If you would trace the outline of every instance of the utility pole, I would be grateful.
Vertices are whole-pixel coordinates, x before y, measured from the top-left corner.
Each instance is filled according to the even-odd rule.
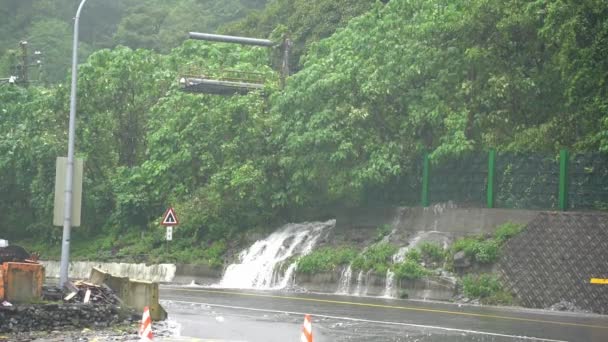
[[[21,41],[20,44],[21,49],[22,53],[21,58],[21,64],[20,73],[19,78],[20,76],[20,80],[27,88],[28,82],[28,51],[27,46],[28,48],[28,42],[26,41]]]
[[[281,88],[285,87],[287,77],[289,77],[290,73],[289,61],[290,53],[293,44],[291,40],[287,35],[284,39],[282,47],[283,47],[282,61],[280,70],[281,76]]]
[[[30,67],[38,66],[38,81],[40,80],[42,61],[41,62],[42,52],[36,49],[33,56],[30,56],[28,47],[29,45],[28,41],[23,40],[19,42],[21,53],[19,56],[17,52],[10,52],[11,60],[11,71],[12,75],[9,77],[0,79],[0,83],[6,81],[11,84],[21,84],[26,87],[29,85],[31,79],[30,76]]]

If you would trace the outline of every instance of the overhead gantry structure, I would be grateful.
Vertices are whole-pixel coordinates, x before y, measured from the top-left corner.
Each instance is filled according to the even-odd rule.
[[[260,90],[264,88],[264,76],[262,73],[246,72],[235,70],[211,70],[197,69],[192,67],[180,76],[180,85],[185,92],[222,95],[246,94],[252,91]],[[289,73],[289,55],[291,46],[291,42],[287,37],[283,42],[278,44],[270,40],[233,36],[202,33],[190,32],[188,37],[191,39],[246,45],[259,46],[269,48],[282,48],[282,59],[280,68],[281,80],[282,86]]]

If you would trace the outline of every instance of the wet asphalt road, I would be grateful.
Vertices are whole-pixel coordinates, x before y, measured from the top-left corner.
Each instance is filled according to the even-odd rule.
[[[299,334],[304,312],[312,314],[315,342],[368,341],[510,341],[543,340],[566,341],[608,341],[608,316],[555,312],[514,308],[485,307],[404,300],[313,294],[230,290],[190,287],[162,286],[160,296],[171,318],[179,324],[182,336],[231,341],[275,342],[299,341]]]

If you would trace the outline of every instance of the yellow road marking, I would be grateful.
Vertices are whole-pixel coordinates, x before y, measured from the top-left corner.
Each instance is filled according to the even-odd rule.
[[[608,285],[608,279],[596,278],[591,278],[590,281],[591,284],[599,284]]]
[[[430,313],[438,313],[452,315],[456,315],[472,317],[489,318],[505,320],[550,324],[557,325],[582,327],[602,329],[608,329],[608,325],[604,326],[554,321],[546,320],[522,318],[517,317],[475,313],[470,313],[437,309],[397,306],[378,304],[354,302],[331,300],[327,299],[309,298],[286,296],[281,296],[265,294],[244,293],[216,290],[192,289],[170,288],[172,290],[192,292],[214,293],[231,295],[255,297],[289,300],[335,304],[368,307],[399,310],[410,311],[416,311]]]

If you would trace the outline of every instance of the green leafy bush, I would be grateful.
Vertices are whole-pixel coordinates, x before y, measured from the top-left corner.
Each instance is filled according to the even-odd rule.
[[[493,304],[491,305],[504,304],[509,305],[513,303],[513,297],[509,292],[505,291],[502,285],[496,276],[489,274],[482,274],[478,275],[466,275],[462,280],[464,295],[470,298],[479,298],[483,304]]]
[[[484,240],[480,237],[471,237],[458,240],[452,245],[452,254],[455,254],[460,251],[464,251],[466,255],[472,258],[479,263],[492,263],[498,258],[499,248],[499,244],[493,239]]]
[[[207,248],[203,250],[203,260],[210,266],[215,268],[219,268],[223,266],[223,257],[226,252],[226,245],[223,240],[219,240],[214,242]]]
[[[473,298],[483,298],[488,297],[502,290],[502,286],[496,277],[492,275],[486,274],[481,274],[479,275],[468,275],[463,277],[462,281],[463,285],[463,290],[466,297]]]
[[[419,279],[429,274],[429,271],[427,270],[417,262],[413,260],[406,259],[405,261],[394,266],[394,270],[396,278],[402,280],[400,279],[405,279],[412,280]]]
[[[376,237],[374,240],[375,242],[379,242],[380,241],[391,232],[391,226],[387,224],[385,224],[378,227],[376,233]]]
[[[422,254],[422,257],[427,261],[433,262],[438,264],[443,262],[445,258],[445,252],[440,245],[433,243],[425,242],[420,244],[419,248]]]
[[[410,249],[405,256],[405,260],[408,260],[413,261],[419,263],[422,261],[422,256],[419,250],[417,249]]]
[[[520,224],[516,224],[511,222],[508,222],[500,226],[499,226],[494,234],[494,238],[499,245],[503,244],[509,239],[520,233],[523,229],[524,226]]]
[[[472,258],[477,262],[485,264],[495,262],[499,255],[500,247],[509,239],[521,232],[523,228],[523,225],[516,224],[509,222],[497,227],[496,231],[491,238],[485,238],[481,236],[466,237],[455,241],[451,248],[451,253],[450,258],[453,258],[453,255],[460,251],[464,251],[466,255]]]
[[[495,240],[486,240],[475,245],[474,254],[475,260],[481,263],[491,263],[497,260],[499,253],[499,247]]]
[[[392,262],[392,256],[396,253],[397,249],[395,246],[387,243],[382,243],[370,246],[367,250],[360,254],[353,260],[352,267],[355,270],[360,270],[367,271],[372,269],[379,274],[386,273]]]
[[[331,248],[320,248],[300,258],[298,262],[297,272],[309,274],[325,271],[333,271],[339,266],[351,263],[357,254],[356,250],[350,247]]]

